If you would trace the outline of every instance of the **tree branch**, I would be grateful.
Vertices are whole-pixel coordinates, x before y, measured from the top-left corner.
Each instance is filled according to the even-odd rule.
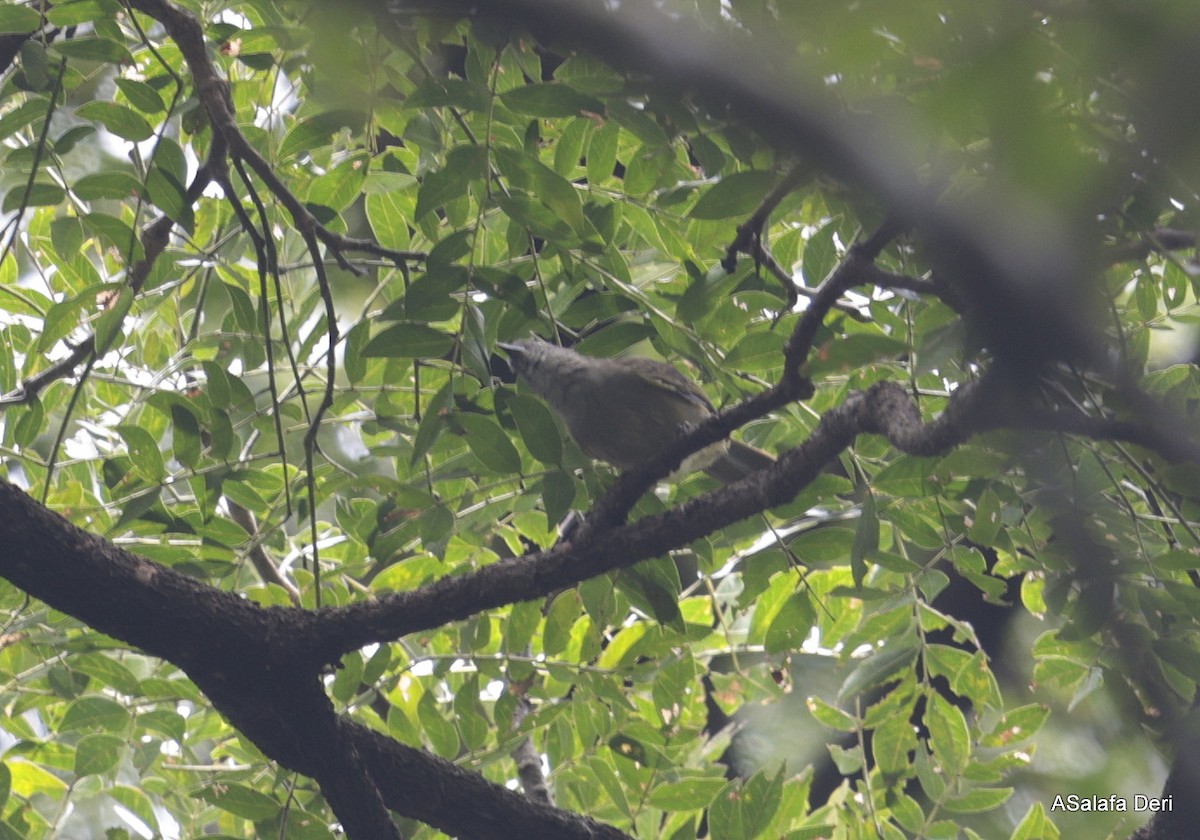
[[[963,296],[975,300],[973,311],[983,313],[978,325],[994,352],[1032,369],[1063,358],[1102,371],[1110,367],[1093,322],[1080,316],[1099,289],[1087,272],[1078,230],[1055,219],[1031,213],[1023,193],[997,176],[966,201],[943,201],[916,176],[929,165],[914,125],[892,112],[885,117],[845,111],[828,96],[818,74],[802,65],[780,68],[778,54],[765,53],[733,26],[711,33],[665,13],[653,4],[622,4],[619,10],[591,0],[495,0],[489,4],[437,3],[407,0],[402,7],[434,14],[460,13],[526,28],[543,41],[577,46],[621,69],[645,74],[674,92],[689,92],[717,112],[731,112],[769,141],[837,177],[868,190],[887,206],[898,224],[920,230],[943,257],[943,268],[961,284]]]
[[[239,128],[228,98],[227,84],[213,63],[206,48],[202,24],[195,15],[164,0],[130,0],[130,5],[160,22],[182,53],[191,72],[197,94],[203,103],[214,132],[222,137],[232,155],[248,164],[290,214],[296,229],[303,234],[308,232],[328,247],[342,268],[356,274],[361,272],[345,259],[345,251],[359,251],[397,261],[422,260],[425,256],[422,252],[390,250],[370,240],[349,238],[334,232],[319,223],[300,200],[296,198],[276,174],[271,164],[258,153]]]
[[[798,163],[792,167],[779,182],[763,199],[748,219],[737,228],[735,238],[726,249],[726,254],[722,261],[722,265],[730,274],[735,270],[738,253],[745,253],[753,256],[755,252],[755,243],[759,240],[770,215],[791,192],[812,174],[811,168]]]
[[[91,332],[72,347],[70,353],[47,368],[27,378],[9,393],[0,396],[0,412],[11,405],[24,405],[36,398],[45,387],[58,380],[70,376],[95,353],[95,333]],[[174,220],[163,214],[144,228],[141,235],[142,257],[129,267],[126,278],[126,285],[135,295],[140,291],[159,257],[169,242],[170,233],[175,224]],[[207,164],[199,169],[187,188],[185,200],[190,203],[197,201],[212,179],[212,168]]]
[[[902,450],[920,454],[940,453],[973,433],[982,391],[976,384],[962,387],[940,419],[923,425],[914,403],[899,385],[886,382],[850,395],[843,403],[825,413],[807,442],[781,455],[775,465],[737,482],[698,496],[677,507],[620,527],[600,527],[606,517],[594,510],[586,517],[584,525],[569,541],[535,554],[504,560],[473,573],[442,579],[416,590],[383,596],[377,600],[324,610],[314,616],[311,645],[332,645],[346,652],[373,642],[388,640],[464,618],[482,610],[534,599],[591,578],[668,552],[747,517],[791,500],[861,433],[883,433]],[[640,470],[624,474],[617,483],[624,482]]]
[[[1168,228],[1155,228],[1134,241],[1111,246],[1101,254],[1105,265],[1114,265],[1125,262],[1134,262],[1143,260],[1153,253],[1161,253],[1196,248],[1198,243],[1196,231]]]
[[[957,389],[940,415],[932,421],[923,421],[915,403],[899,384],[884,381],[863,392],[851,393],[843,403],[824,413],[808,441],[780,455],[776,464],[738,482],[705,493],[667,511],[618,527],[594,525],[607,520],[594,509],[569,541],[535,554],[508,559],[473,573],[443,579],[416,590],[384,596],[375,601],[333,608],[315,614],[309,644],[348,651],[460,620],[487,609],[538,598],[587,579],[661,555],[767,509],[789,502],[860,434],[882,434],[899,450],[915,456],[937,456],[976,434],[1013,425],[1020,428],[1080,433],[1100,439],[1134,442],[1159,452],[1165,457],[1200,462],[1200,447],[1183,447],[1159,437],[1146,425],[1064,412],[1025,411],[991,374]],[[618,484],[641,472],[637,470],[621,475]]]
[[[34,597],[96,629],[180,667],[230,721],[268,757],[319,782],[334,811],[355,838],[386,838],[382,813],[371,804],[381,798],[388,807],[454,835],[489,840],[509,840],[512,836],[553,837],[565,840],[629,840],[625,834],[591,819],[537,803],[429,753],[400,744],[335,714],[319,677],[323,664],[336,658],[329,645],[311,646],[319,631],[315,613],[295,608],[265,608],[129,552],[79,528],[34,501],[14,485],[0,479],[0,576]]]

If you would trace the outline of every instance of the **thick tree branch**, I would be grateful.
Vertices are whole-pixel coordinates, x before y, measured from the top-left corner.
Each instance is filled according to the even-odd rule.
[[[468,617],[481,610],[533,599],[584,580],[668,552],[747,517],[789,501],[861,433],[884,433],[899,449],[916,454],[936,454],[965,439],[985,425],[980,407],[984,391],[977,385],[963,386],[940,418],[924,425],[911,398],[895,383],[880,383],[867,391],[852,394],[840,405],[825,413],[807,442],[781,455],[775,465],[741,481],[703,494],[667,511],[620,527],[602,527],[591,523],[605,521],[605,515],[592,511],[573,539],[540,553],[503,561],[470,574],[444,579],[416,590],[384,596],[378,600],[325,610],[315,616],[313,644],[336,644],[346,651]]]
[[[470,574],[444,579],[412,591],[384,596],[377,600],[322,611],[314,616],[312,646],[328,645],[346,651],[461,620],[483,610],[534,599],[595,576],[663,554],[755,514],[790,501],[860,434],[882,434],[902,452],[922,456],[938,455],[978,433],[1008,427],[1081,433],[1099,439],[1133,441],[1170,458],[1200,462],[1200,446],[1180,447],[1172,440],[1161,440],[1145,425],[1063,412],[1026,412],[1001,383],[989,377],[960,387],[937,418],[925,423],[910,396],[897,383],[883,382],[851,396],[824,414],[808,441],[780,456],[775,466],[692,499],[676,508],[618,527],[593,525],[606,519],[593,510],[571,540],[539,553],[506,560]],[[620,477],[624,481],[638,470]]]
[[[534,802],[436,756],[403,745],[335,715],[319,676],[323,663],[331,660],[329,645],[310,646],[319,631],[314,613],[296,608],[265,608],[121,549],[105,539],[82,530],[42,506],[12,484],[0,480],[0,576],[54,608],[183,669],[232,724],[273,760],[315,779],[353,838],[384,838],[398,836],[384,831],[387,819],[376,802],[454,835],[489,840],[509,840],[512,836],[554,837],[566,840],[628,840],[624,834],[590,819]]]
[[[557,840],[631,840],[625,833],[590,818],[555,808],[500,786],[489,783],[480,776],[441,759],[435,759],[437,773],[431,772],[431,762],[426,753],[399,744],[358,723],[346,722],[345,728],[351,735],[355,748],[369,767],[389,806],[457,837],[502,840],[511,840],[515,837],[550,838]],[[393,801],[392,796],[402,797],[404,808]]]
[[[425,753],[398,744],[343,720],[336,724],[318,678],[320,666],[370,642],[381,642],[460,619],[485,609],[541,597],[553,590],[665,553],[755,513],[788,502],[861,433],[883,434],[900,450],[921,456],[942,453],[977,432],[1006,425],[1076,431],[1153,446],[1158,442],[1139,426],[1058,412],[1026,413],[987,378],[958,388],[939,418],[925,423],[904,388],[886,381],[851,396],[823,416],[808,442],[782,455],[773,467],[660,514],[617,528],[585,527],[569,542],[531,557],[503,561],[479,571],[373,601],[315,612],[286,608],[265,609],[122,550],[67,523],[9,484],[0,482],[0,574],[26,592],[104,632],[172,662],[184,669],[230,721],[272,758],[320,781],[337,809],[364,795],[369,800],[354,805],[363,820],[371,820],[370,792],[344,790],[346,775],[360,756],[383,800],[392,808],[464,837],[512,837],[512,825],[555,826],[553,837],[621,837],[619,832],[522,798]],[[477,808],[476,795],[489,797],[489,810]],[[495,825],[464,825],[471,820],[495,821]],[[1194,449],[1166,455],[1197,456]]]
[[[1196,795],[1200,788],[1200,723],[1194,714],[1180,721],[1170,734],[1175,753],[1171,768],[1162,790],[1163,797],[1169,797],[1173,807],[1169,810],[1156,812],[1148,824],[1140,828],[1130,836],[1130,840],[1176,840],[1193,835],[1200,820],[1200,799]]]
[[[836,307],[841,296],[852,287],[863,285],[879,284],[889,276],[874,265],[873,261],[895,229],[890,220],[864,243],[853,246],[847,256],[816,290],[784,348],[784,371],[778,382],[771,388],[731,408],[715,413],[677,440],[640,468],[623,474],[588,515],[587,526],[591,529],[610,527],[620,524],[645,491],[655,482],[675,470],[688,455],[729,436],[732,431],[793,401],[810,397],[813,392],[812,382],[802,373],[814,340],[827,314]]]

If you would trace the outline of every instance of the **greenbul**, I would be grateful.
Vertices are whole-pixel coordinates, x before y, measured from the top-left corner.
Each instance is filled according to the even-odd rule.
[[[706,395],[695,383],[667,363],[640,357],[618,358],[593,358],[535,337],[498,345],[508,353],[513,371],[558,414],[574,441],[589,455],[623,470],[634,468],[655,456],[669,443],[716,411]],[[702,469],[724,483],[733,482],[775,462],[770,454],[738,442],[725,440],[711,445],[684,460],[679,473]]]

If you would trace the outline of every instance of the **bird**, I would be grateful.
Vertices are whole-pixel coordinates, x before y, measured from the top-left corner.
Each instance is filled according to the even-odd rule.
[[[622,470],[632,469],[655,457],[663,448],[716,411],[700,387],[671,364],[642,357],[602,358],[584,355],[573,349],[558,346],[536,337],[497,344],[507,353],[515,375],[545,401],[563,422],[570,436],[586,454]],[[726,438],[685,458],[675,476],[701,469],[723,483],[732,483],[776,462],[768,452]]]

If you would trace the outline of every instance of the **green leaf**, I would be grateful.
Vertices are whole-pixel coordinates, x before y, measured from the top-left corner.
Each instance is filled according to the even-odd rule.
[[[532,116],[547,118],[557,118],[574,116],[584,112],[601,116],[604,111],[604,105],[600,100],[562,83],[551,82],[545,83],[522,85],[504,93],[499,97],[502,103],[515,112]]]
[[[882,722],[875,730],[871,743],[871,750],[879,769],[888,776],[897,777],[904,775],[908,771],[910,751],[915,748],[917,739],[913,726],[905,715],[895,715]]]
[[[434,752],[444,757],[457,755],[460,749],[461,742],[455,725],[443,715],[432,693],[428,692],[421,697],[417,707],[418,716],[423,732]]]
[[[166,111],[166,106],[157,90],[147,83],[129,78],[119,77],[114,81],[118,88],[133,107],[144,113],[154,115]]]
[[[0,6],[0,34],[24,34],[34,32],[41,26],[42,20],[41,14],[33,8],[21,5]]]
[[[925,721],[930,733],[930,745],[950,777],[954,778],[962,775],[970,758],[971,750],[970,734],[966,720],[961,710],[945,699],[940,693],[935,692],[930,695],[929,705],[926,710]]]
[[[189,232],[193,230],[194,224],[191,205],[186,196],[186,187],[174,174],[165,170],[157,165],[148,173],[146,185],[149,200],[184,230]]]
[[[63,132],[55,142],[54,147],[55,153],[61,156],[67,155],[82,141],[94,135],[96,131],[92,125],[75,125]]]
[[[412,463],[416,463],[428,453],[447,426],[444,415],[448,410],[453,399],[454,382],[450,379],[431,399],[425,409],[413,441]]]
[[[578,247],[580,243],[568,224],[544,203],[523,193],[514,190],[507,195],[496,196],[496,202],[509,218],[534,236],[570,248]]]
[[[555,144],[553,169],[559,174],[567,178],[572,178],[583,156],[583,146],[592,127],[592,123],[588,120],[581,117],[569,121],[566,125]]]
[[[111,102],[99,101],[90,101],[76,109],[76,116],[101,123],[110,132],[123,139],[138,142],[148,139],[153,135],[153,129],[143,116],[126,106]]]
[[[202,362],[206,387],[206,392],[211,406],[218,409],[228,409],[231,405],[232,388],[230,377],[222,366],[214,362]]]
[[[591,134],[586,154],[586,163],[587,179],[590,184],[599,185],[613,177],[616,161],[620,129],[616,123],[608,122]]]
[[[328,145],[333,135],[343,128],[348,128],[352,131],[358,131],[364,123],[366,116],[362,111],[351,109],[324,111],[300,120],[289,129],[279,147],[277,154],[279,160],[287,161],[299,155],[308,154],[315,150]]]
[[[120,13],[122,9],[120,3],[115,0],[72,0],[72,2],[58,3],[47,11],[47,18],[53,25],[63,28],[74,26],[100,20],[112,19]]]
[[[137,261],[144,256],[140,239],[129,224],[123,220],[107,214],[92,212],[81,217],[85,229],[104,240],[106,246],[115,249],[127,263]]]
[[[480,750],[486,746],[492,724],[479,698],[480,690],[478,677],[472,677],[466,681],[463,687],[456,693],[453,705],[456,723],[464,744],[469,750]]]
[[[36,38],[28,38],[20,46],[19,55],[25,83],[34,91],[46,91],[51,89],[52,84],[50,60],[45,42]],[[60,66],[61,59],[56,59],[55,66]]]
[[[906,830],[915,834],[922,832],[926,826],[926,815],[920,804],[914,798],[902,793],[895,796],[893,801],[889,803],[898,823]]]
[[[873,686],[882,684],[899,671],[906,670],[915,661],[917,650],[915,644],[894,642],[867,657],[850,674],[843,683],[838,693],[839,701],[855,696]]]
[[[789,543],[789,547],[806,566],[820,568],[844,565],[851,552],[856,533],[847,528],[835,526],[827,526],[811,529],[799,534]]]
[[[40,794],[56,799],[67,790],[67,785],[47,769],[19,757],[15,757],[10,760],[6,758],[5,762],[11,775],[11,792],[23,798],[27,799]]]
[[[108,791],[109,795],[117,802],[121,804],[153,830],[158,829],[159,823],[158,817],[152,800],[143,790],[125,785],[114,785]]]
[[[804,246],[802,261],[802,270],[804,278],[804,285],[811,289],[817,287],[833,269],[836,261],[836,251],[833,239],[835,231],[833,224],[828,224],[812,235],[806,242]]]
[[[51,46],[52,50],[71,59],[108,64],[133,64],[132,57],[124,45],[111,39],[100,37],[82,37],[54,41]]]
[[[668,782],[659,785],[650,792],[649,801],[652,806],[668,811],[683,811],[696,810],[706,807],[721,790],[726,787],[727,782],[720,778],[693,778],[675,782]]]
[[[395,250],[406,250],[410,243],[409,219],[414,217],[414,209],[411,199],[397,192],[371,194],[366,195],[365,206],[368,220],[376,240],[382,247]]]
[[[111,348],[117,337],[121,335],[125,320],[132,307],[134,296],[133,290],[124,286],[116,295],[106,303],[104,309],[96,321],[95,332],[95,343],[97,355],[102,355]]]
[[[516,394],[506,401],[507,408],[512,414],[525,446],[536,459],[550,465],[559,465],[562,460],[562,442],[558,426],[549,408],[540,400],[525,394]]]
[[[454,148],[447,154],[445,167],[427,175],[420,184],[413,221],[418,223],[427,214],[466,194],[468,186],[472,181],[481,181],[487,174],[487,150],[479,146],[469,145]]]
[[[7,805],[12,789],[12,773],[6,763],[0,762],[0,808],[7,810]]]
[[[813,696],[808,699],[808,708],[814,719],[823,725],[838,731],[853,732],[858,728],[855,718],[846,712],[828,703],[819,697]]]
[[[859,519],[856,527],[854,541],[850,555],[850,564],[855,587],[862,587],[866,574],[866,560],[877,552],[879,547],[880,529],[874,494],[868,491],[863,500]]]
[[[237,283],[225,282],[225,291],[230,299],[230,306],[237,324],[248,333],[252,334],[261,328],[262,322],[261,312],[257,311],[248,293]],[[223,402],[222,407],[228,404]]]
[[[81,738],[76,748],[74,772],[80,776],[106,773],[115,767],[120,760],[122,751],[126,743],[125,739],[116,735],[100,733],[87,735]]]
[[[766,634],[797,588],[797,580],[795,574],[789,571],[773,575],[766,590],[757,597],[746,641],[751,644],[764,644]]]
[[[931,799],[941,800],[944,795],[948,781],[946,777],[935,764],[929,752],[923,745],[919,745],[915,751],[913,765],[922,788]]]
[[[182,406],[171,406],[171,416],[173,424],[172,445],[172,454],[183,466],[191,469],[195,468],[200,458],[202,447],[201,428],[196,416]]]
[[[943,806],[948,811],[955,813],[981,813],[998,808],[1010,799],[1014,791],[1013,788],[979,788],[971,791],[963,796],[951,798],[944,801]]]
[[[1200,654],[1191,643],[1178,639],[1157,639],[1152,642],[1154,651],[1167,663],[1178,670],[1191,680],[1200,682]]]
[[[748,373],[760,374],[781,370],[783,362],[783,343],[779,335],[768,332],[754,332],[748,334],[739,341],[725,358],[725,364],[730,368]]]
[[[78,198],[87,201],[99,199],[123,200],[135,197],[142,192],[142,184],[128,172],[110,171],[85,175],[74,183],[72,190]]]
[[[472,452],[489,471],[501,474],[514,474],[520,471],[520,456],[508,437],[493,418],[484,415],[461,412],[455,416],[455,421],[465,429],[467,443]]]
[[[581,608],[579,595],[573,590],[567,590],[555,596],[547,611],[545,627],[543,631],[542,650],[546,656],[556,656],[567,648],[576,619],[580,616]]]
[[[415,321],[438,321],[451,319],[459,312],[461,305],[454,295],[469,284],[471,273],[469,267],[456,265],[443,265],[436,263],[429,265],[428,271],[409,286],[401,302],[405,319]],[[384,313],[385,318],[391,314],[390,309]]]
[[[566,222],[574,232],[582,238],[586,236],[587,229],[583,213],[582,204],[578,191],[572,184],[552,169],[531,157],[515,149],[500,147],[495,150],[495,159],[498,168],[514,185],[527,191],[539,201],[543,203],[559,218]]]
[[[400,323],[386,328],[371,338],[363,349],[363,355],[370,358],[444,358],[450,353],[455,343],[455,337],[422,323]]]
[[[196,796],[201,799],[218,808],[245,819],[256,821],[269,819],[279,813],[280,807],[276,801],[254,789],[236,782],[224,782],[202,788]]]
[[[362,320],[353,325],[346,336],[346,350],[343,361],[344,367],[348,381],[353,385],[360,383],[366,375],[368,364],[364,355],[363,351],[370,338],[370,323],[366,320]]]
[[[574,503],[577,492],[577,486],[575,480],[568,474],[558,470],[547,472],[541,483],[541,492],[548,522],[552,526],[563,521]]]
[[[1009,840],[1059,840],[1060,836],[1058,829],[1047,815],[1043,803],[1034,801],[1030,806],[1024,817],[1011,834]]]
[[[801,590],[792,593],[784,603],[768,628],[764,638],[764,647],[768,653],[778,653],[798,650],[807,638],[816,622],[816,613],[807,591]]]
[[[137,723],[149,731],[156,732],[170,739],[182,742],[186,736],[187,724],[186,719],[179,713],[169,709],[153,709],[138,715]]]
[[[677,575],[672,579],[661,565],[652,561],[618,572],[616,579],[617,588],[629,598],[633,605],[652,617],[659,623],[681,632],[684,628],[678,602],[680,587]]]
[[[989,487],[980,494],[973,519],[969,526],[968,533],[972,541],[984,545],[992,545],[1001,526],[1001,508],[999,499],[995,492]]]
[[[106,685],[126,695],[135,696],[139,693],[139,680],[125,665],[109,656],[98,654],[85,654],[73,658],[72,668],[100,680]]]
[[[731,218],[741,218],[751,214],[774,185],[778,176],[772,173],[763,171],[745,171],[726,176],[705,192],[689,213],[692,218],[704,220],[717,220]]]
[[[62,732],[97,728],[110,731],[124,731],[130,722],[129,712],[121,705],[110,699],[95,695],[87,695],[76,700],[67,708],[59,727]]]
[[[904,342],[891,336],[876,334],[859,333],[846,336],[839,336],[823,344],[817,348],[807,368],[809,375],[814,377],[854,370],[864,367],[880,359],[897,357],[907,351]]]
[[[894,461],[876,474],[872,484],[875,489],[889,495],[910,498],[918,498],[935,495],[940,491],[937,484],[931,480],[938,463],[936,459],[910,456],[904,456]]]
[[[1024,741],[1033,736],[1039,731],[1050,715],[1050,707],[1042,704],[1031,704],[1007,711],[995,725],[987,736],[981,740],[981,746],[993,748],[1005,748]]]
[[[40,399],[34,397],[26,405],[23,411],[14,407],[9,411],[19,411],[13,434],[14,441],[21,446],[31,446],[46,429],[44,407]]]
[[[773,778],[769,778],[760,770],[744,782],[731,782],[713,798],[709,814],[710,837],[714,840],[752,840],[767,828],[774,816],[782,793],[783,767]]]
[[[186,184],[188,176],[188,165],[184,151],[175,138],[168,136],[163,136],[158,139],[155,149],[154,162],[155,168],[161,169],[163,173],[169,176],[176,182],[182,185]]]
[[[116,294],[118,290],[113,284],[96,284],[85,288],[77,295],[58,301],[51,305],[45,315],[42,333],[39,337],[37,346],[44,350],[53,347],[56,342],[62,339],[78,326],[85,309],[94,305],[97,299]]]
[[[1143,320],[1149,321],[1155,318],[1158,312],[1158,281],[1150,275],[1143,275],[1138,280],[1135,286],[1135,299],[1139,313]]]
[[[641,621],[622,627],[613,637],[601,655],[597,663],[601,668],[614,669],[624,667],[630,663],[637,645],[643,641],[652,626],[650,622]]]
[[[357,157],[346,161],[313,179],[304,197],[309,205],[327,209],[340,214],[361,197],[363,184],[366,177],[363,158]]]
[[[3,212],[10,213],[22,207],[56,206],[66,199],[66,192],[56,184],[41,182],[34,182],[33,184],[14,187],[6,193],[2,206]]]
[[[658,187],[671,181],[670,173],[673,168],[674,160],[667,151],[657,146],[644,145],[629,156],[624,175],[623,182],[624,192],[631,196],[642,197]]]
[[[487,88],[473,82],[456,78],[437,78],[428,75],[408,99],[409,108],[424,108],[442,106],[449,106],[471,111],[486,111],[491,101],[491,95]]]
[[[0,140],[5,139],[45,117],[49,107],[49,100],[43,96],[35,96],[20,104],[6,113],[0,115]],[[35,46],[41,48],[34,41]]]
[[[508,617],[503,624],[503,650],[521,656],[530,645],[534,633],[542,621],[542,612],[541,605],[534,601],[530,601],[512,605]]]

